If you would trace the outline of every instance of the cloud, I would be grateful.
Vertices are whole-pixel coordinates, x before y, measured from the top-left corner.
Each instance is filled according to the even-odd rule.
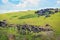
[[[24,0],[24,1],[33,5],[38,5],[38,4],[40,0]]]
[[[28,6],[26,2],[22,1],[24,2],[16,5],[15,6],[15,7],[19,7],[24,8]]]
[[[16,5],[13,3],[9,2],[9,0],[2,0],[2,1],[5,5],[3,6],[6,6],[14,8],[25,8],[30,7],[34,7],[38,6],[38,5],[40,2],[40,0],[21,0],[22,3],[16,4]],[[13,1],[15,0],[11,0]]]
[[[60,4],[60,0],[58,0],[57,3],[58,4]]]
[[[0,6],[0,12],[2,10],[3,12],[7,12],[7,9],[8,11],[11,11],[11,10],[14,11],[14,10],[27,10],[27,9],[29,10],[29,9],[32,9],[33,6],[33,9],[36,8],[37,6],[39,6],[40,3],[41,2],[41,0],[21,0],[21,1],[19,1],[19,4],[14,4],[14,3],[9,2],[9,0],[2,0],[3,3],[5,4],[1,6]],[[3,10],[4,10],[4,11]]]
[[[6,4],[8,3],[8,0],[2,0],[3,3]]]
[[[37,6],[39,4],[40,0],[22,0],[22,3],[21,3],[15,6],[21,7],[25,7],[32,6]]]

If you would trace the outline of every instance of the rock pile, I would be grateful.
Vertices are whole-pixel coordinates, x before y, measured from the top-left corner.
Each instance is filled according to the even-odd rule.
[[[38,17],[41,16],[45,15],[45,17],[50,17],[50,14],[54,14],[58,12],[60,12],[60,9],[56,8],[57,9],[49,8],[45,8],[47,9],[42,9],[35,12],[38,16]]]
[[[20,30],[24,32],[27,31],[32,32],[30,31],[37,33],[43,31],[54,31],[50,28],[47,28],[51,25],[47,24],[45,26],[47,27],[43,27],[39,26],[39,27],[34,25],[22,24],[24,25],[16,24],[7,24],[6,20],[2,20],[4,21],[0,21],[0,27],[7,27],[5,26],[10,27],[17,27],[17,30],[20,31]]]
[[[38,27],[33,25],[28,25],[26,24],[24,25],[17,26],[17,30],[22,30],[26,31],[26,30],[30,32],[33,31],[35,33],[37,33],[43,31],[53,31],[53,29],[49,28],[50,25],[49,24],[45,25],[49,27],[40,27],[42,26]]]
[[[4,27],[7,26],[6,20],[2,20],[4,21],[0,21],[0,27]]]

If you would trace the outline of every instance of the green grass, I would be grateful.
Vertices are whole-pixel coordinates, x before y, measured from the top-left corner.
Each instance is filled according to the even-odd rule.
[[[45,18],[45,16],[36,17],[38,16],[34,13],[36,11],[24,11],[22,12],[15,12],[3,14],[0,14],[0,20],[7,20],[8,25],[9,24],[13,23],[14,24],[28,24],[40,26],[44,26],[46,24],[50,24],[51,25],[53,30],[54,30],[56,35],[60,35],[60,12],[54,14],[52,15],[51,13],[51,17]],[[10,29],[6,29],[8,30],[8,34],[9,32],[14,34],[15,33],[17,32],[12,28]],[[12,30],[11,31],[11,29],[12,29]]]
[[[28,24],[37,25],[42,25],[40,26],[44,25],[43,26],[48,23],[49,24],[53,27],[51,28],[53,28],[58,32],[60,32],[59,30],[60,26],[59,23],[60,25],[60,12],[59,12],[55,14],[51,15],[51,17],[46,18],[43,16],[37,17],[34,13],[34,11],[25,11],[27,12],[23,12],[11,13],[7,14],[9,13],[5,14],[0,14],[0,20],[7,20],[9,24],[10,23],[19,24],[24,24],[24,23]],[[16,17],[13,17],[14,16]]]
[[[19,17],[19,19],[25,19],[37,17],[37,15],[35,14],[31,14],[27,15]]]

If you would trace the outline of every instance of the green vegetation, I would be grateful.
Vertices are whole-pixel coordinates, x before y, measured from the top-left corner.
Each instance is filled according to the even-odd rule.
[[[25,19],[37,17],[37,15],[35,14],[28,14],[30,15],[23,16],[18,19]]]
[[[51,16],[47,18],[44,16],[37,17],[37,15],[35,14],[35,11],[12,12],[12,13],[0,14],[0,20],[7,20],[7,22],[8,24],[31,24],[32,25],[42,26],[43,25],[44,26],[45,24],[50,24],[52,27],[53,30],[55,31],[55,34],[56,36],[60,35],[60,12],[56,13],[52,15],[51,13]],[[7,40],[7,38],[6,35],[8,35],[9,33],[11,33],[17,36],[16,40],[19,40],[20,37],[21,37],[21,40],[24,40],[23,38],[25,38],[26,37],[26,40],[40,40],[40,37],[36,38],[36,39],[33,38],[33,39],[32,38],[34,36],[34,33],[32,33],[32,35],[30,34],[29,35],[27,34],[27,35],[25,35],[24,36],[17,33],[17,31],[15,27],[11,27],[11,28],[9,28],[7,27],[7,28],[0,28],[0,33],[1,35],[0,35],[0,40]],[[7,34],[3,33],[3,31],[6,32]],[[2,34],[4,34],[2,35]],[[5,37],[5,38],[4,37]],[[3,38],[4,38],[4,39]],[[18,39],[17,39],[18,38]],[[41,38],[42,39],[42,38]]]

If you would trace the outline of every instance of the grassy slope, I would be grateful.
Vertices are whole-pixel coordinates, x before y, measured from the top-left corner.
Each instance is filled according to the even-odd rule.
[[[29,15],[33,15],[34,14],[35,16],[34,11],[27,11],[25,12],[17,12],[11,13],[7,14],[9,13],[5,14],[0,14],[0,20],[4,20],[4,19],[8,21],[8,23],[21,24],[25,24],[26,23],[27,24],[38,25],[42,26],[43,24],[43,26],[48,23],[49,24],[51,25],[54,30],[55,30],[56,34],[60,34],[60,13],[59,12],[55,14],[51,15],[51,17],[45,18],[44,16],[38,17],[28,18],[24,19],[20,19],[18,18],[24,16]]]

